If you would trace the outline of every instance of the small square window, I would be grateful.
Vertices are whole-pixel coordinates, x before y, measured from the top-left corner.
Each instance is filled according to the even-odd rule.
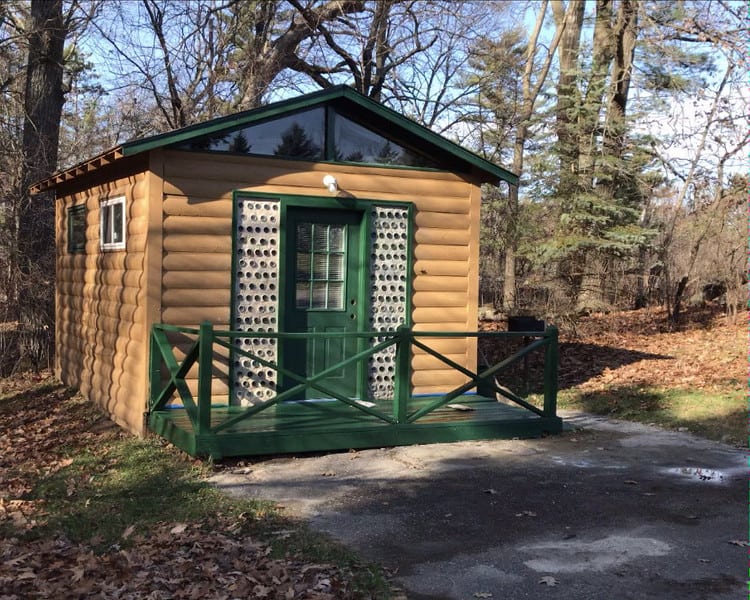
[[[85,252],[86,238],[86,209],[85,205],[77,205],[68,209],[67,214],[67,235],[68,233],[67,247],[69,253],[80,253]]]
[[[124,196],[104,200],[100,205],[100,245],[103,250],[120,250],[125,249],[125,200]]]

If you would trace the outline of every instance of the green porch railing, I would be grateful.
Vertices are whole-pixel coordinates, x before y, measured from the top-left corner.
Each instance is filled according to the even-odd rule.
[[[306,389],[312,389],[389,424],[414,423],[469,391],[479,387],[499,395],[542,417],[556,417],[558,347],[558,330],[550,325],[542,332],[466,332],[414,331],[405,327],[389,332],[325,333],[254,333],[218,330],[206,321],[198,329],[159,324],[153,325],[150,342],[150,395],[148,405],[149,413],[164,409],[176,393],[179,397],[196,434],[215,434],[297,395]],[[213,372],[216,347],[227,349],[232,357],[243,356],[264,367],[275,371],[296,384],[268,400],[241,410],[235,415],[214,426],[211,419]],[[283,340],[351,337],[371,340],[371,346],[326,369],[308,377],[302,376],[233,344],[237,338],[257,338]],[[351,364],[363,361],[395,345],[395,386],[390,414],[359,400],[344,396],[321,383],[329,375]],[[436,338],[534,339],[510,356],[480,372],[474,372],[455,362],[429,346],[428,340]],[[418,348],[466,376],[469,381],[444,394],[437,394],[434,400],[416,410],[409,411],[411,392],[411,360],[413,348]],[[538,407],[496,382],[497,375],[536,351],[544,352],[544,386],[543,407]],[[181,363],[175,356],[170,334],[179,334],[193,338]],[[197,397],[193,397],[185,377],[197,363],[198,369]]]

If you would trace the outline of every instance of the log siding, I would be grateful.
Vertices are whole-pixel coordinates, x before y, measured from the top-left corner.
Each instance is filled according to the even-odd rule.
[[[143,430],[143,399],[136,396],[147,392],[146,371],[149,327],[146,284],[144,274],[147,239],[150,225],[148,204],[149,180],[146,172],[138,171],[80,191],[58,196],[56,204],[57,246],[56,341],[55,370],[58,378],[66,384],[75,387],[109,414],[118,424],[131,431],[139,433]],[[126,217],[126,250],[102,250],[100,246],[100,204],[104,199],[124,196]],[[86,206],[86,236],[85,253],[68,253],[67,232],[67,216],[70,206]]]
[[[416,330],[469,331],[476,327],[476,275],[478,271],[479,183],[451,173],[298,162],[279,160],[164,151],[163,244],[161,322],[193,327],[207,319],[219,328],[228,328],[231,314],[232,215],[233,192],[240,191],[268,194],[270,198],[283,194],[299,196],[327,196],[321,177],[330,173],[337,178],[341,192],[350,197],[376,201],[414,202],[415,207],[414,228],[413,323]],[[414,354],[412,383],[416,394],[444,391],[465,381],[464,376],[417,349]],[[430,339],[431,346],[469,368],[476,367],[476,340]],[[194,389],[196,381],[188,383]]]

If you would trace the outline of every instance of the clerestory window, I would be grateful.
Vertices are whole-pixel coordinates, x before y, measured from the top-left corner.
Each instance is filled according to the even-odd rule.
[[[435,169],[439,168],[438,164],[431,158],[379,133],[330,107],[316,107],[237,129],[223,131],[176,145],[177,149],[266,156],[309,161],[346,162],[364,164],[414,167]]]

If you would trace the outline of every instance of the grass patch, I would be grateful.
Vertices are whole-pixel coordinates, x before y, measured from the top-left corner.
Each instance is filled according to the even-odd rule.
[[[203,480],[205,468],[194,465],[156,440],[122,439],[92,451],[88,450],[75,455],[70,464],[51,475],[40,479],[27,497],[31,500],[42,500],[46,516],[42,525],[29,531],[30,536],[64,535],[75,543],[95,538],[99,546],[107,546],[121,539],[124,532],[131,527],[133,532],[147,532],[150,526],[160,522],[192,522],[210,518],[235,518],[244,513],[256,521],[262,521],[274,512],[272,504],[253,501],[237,501],[226,497]]]
[[[604,390],[590,391],[571,390],[561,391],[558,397],[559,408],[578,410],[674,429],[686,428],[691,432],[714,440],[737,445],[748,446],[748,432],[747,398],[743,390],[737,389],[720,392],[661,388],[657,386],[615,386]]]
[[[102,551],[115,545],[127,548],[131,539],[147,534],[156,524],[171,523],[200,524],[208,534],[218,522],[236,522],[236,531],[248,534],[271,545],[273,557],[334,564],[350,577],[349,590],[366,598],[389,598],[389,586],[385,573],[380,567],[362,562],[348,549],[282,514],[272,502],[231,498],[205,482],[211,467],[189,458],[157,439],[141,440],[125,437],[96,450],[78,453],[67,466],[48,476],[40,478],[28,496],[29,501],[42,501],[44,519],[24,535],[25,539],[53,538],[61,535],[73,542],[89,542],[95,551]]]
[[[392,597],[391,587],[384,569],[378,565],[364,562],[354,553],[345,546],[335,542],[320,533],[312,531],[305,525],[301,523],[295,523],[292,530],[276,529],[274,533],[276,539],[271,540],[272,552],[271,556],[279,558],[287,556],[303,556],[319,562],[335,564],[350,575],[350,589],[355,593],[360,594],[364,597],[386,600]],[[279,526],[289,525],[289,519],[281,522],[275,522]]]

